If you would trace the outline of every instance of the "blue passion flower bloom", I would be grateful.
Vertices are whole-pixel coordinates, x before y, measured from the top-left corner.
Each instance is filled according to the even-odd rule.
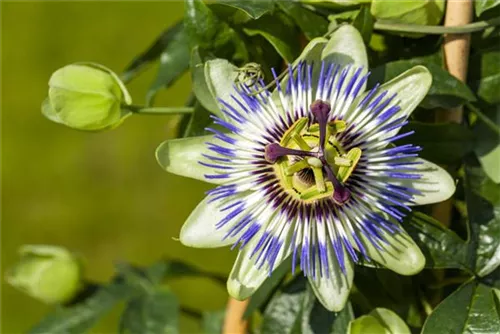
[[[338,311],[344,307],[353,281],[353,265],[361,260],[380,264],[402,275],[416,274],[424,267],[425,257],[400,224],[412,205],[436,202],[448,198],[454,191],[454,182],[443,169],[418,157],[420,147],[409,144],[397,146],[397,140],[413,134],[409,132],[400,133],[410,114],[427,93],[433,78],[425,67],[417,66],[383,85],[377,85],[364,92],[369,74],[362,62],[346,62],[340,57],[313,59],[306,56],[288,67],[288,75],[281,82],[275,74],[276,91],[265,90],[262,82],[251,87],[240,84],[219,100],[222,112],[219,117],[213,117],[215,126],[207,129],[214,135],[168,141],[159,146],[157,158],[166,169],[179,174],[199,178],[219,185],[211,190],[189,217],[181,230],[180,241],[186,245],[196,247],[215,247],[231,245],[240,251],[228,281],[228,292],[237,299],[247,299],[282,261],[292,261],[294,272],[296,264],[308,279],[318,298],[328,310]],[[338,34],[326,44],[317,43],[322,51],[336,49],[328,45]],[[343,28],[356,39],[360,37],[349,28]]]

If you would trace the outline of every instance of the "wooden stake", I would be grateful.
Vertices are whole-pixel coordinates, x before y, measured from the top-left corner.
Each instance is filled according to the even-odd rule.
[[[444,40],[444,52],[445,66],[450,73],[462,82],[466,82],[470,44],[470,34],[447,34]],[[471,22],[473,13],[473,0],[448,0],[446,5],[445,26],[454,26],[467,24]],[[449,226],[451,218],[452,200],[450,199],[434,206],[432,212],[432,216],[447,226]],[[436,122],[449,122],[462,123],[463,119],[463,107],[452,108],[448,110],[441,110],[436,113]]]
[[[248,305],[249,299],[243,301],[239,301],[231,297],[230,296],[226,309],[226,313],[224,321],[223,330],[223,334],[245,334],[247,329],[248,324],[246,320],[243,320],[243,315]]]

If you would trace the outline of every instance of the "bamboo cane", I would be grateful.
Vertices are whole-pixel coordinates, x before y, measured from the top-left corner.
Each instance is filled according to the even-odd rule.
[[[443,44],[445,65],[450,74],[463,82],[466,82],[470,44],[470,34],[449,34],[444,36],[444,46]],[[473,0],[447,0],[445,19],[445,26],[455,26],[467,24],[471,22],[473,9]],[[432,216],[447,226],[451,225],[450,224],[452,205],[452,200],[450,199],[434,206],[432,212]],[[436,122],[450,122],[461,123],[463,119],[463,106],[444,110],[437,111],[436,118]]]

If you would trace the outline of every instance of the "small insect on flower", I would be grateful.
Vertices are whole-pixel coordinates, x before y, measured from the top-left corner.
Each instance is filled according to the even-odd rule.
[[[229,245],[239,248],[239,254],[228,281],[228,292],[237,299],[247,299],[282,261],[291,261],[294,272],[296,264],[308,279],[318,298],[327,309],[337,311],[344,307],[353,279],[353,265],[361,260],[378,263],[400,274],[409,275],[419,272],[425,264],[425,257],[400,224],[412,205],[430,203],[448,198],[454,191],[453,180],[442,168],[417,157],[420,147],[411,144],[397,145],[397,140],[409,136],[413,132],[398,132],[406,124],[409,115],[427,93],[432,79],[426,68],[418,65],[384,85],[376,85],[364,93],[369,74],[366,68],[327,61],[299,61],[295,66],[289,65],[287,77],[280,81],[274,72],[276,89],[273,93],[265,89],[262,79],[255,86],[239,85],[229,100],[219,100],[224,117],[213,117],[215,126],[208,129],[214,136],[203,137],[205,148],[195,144],[197,139],[187,139],[161,144],[157,154],[175,156],[176,144],[184,149],[184,156],[197,157],[205,172],[204,180],[219,184],[193,212],[181,230],[180,239],[183,244],[196,247],[215,247]],[[197,177],[186,165],[181,174]]]

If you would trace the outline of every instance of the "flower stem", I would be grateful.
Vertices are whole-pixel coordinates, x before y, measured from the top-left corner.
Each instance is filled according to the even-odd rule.
[[[426,25],[404,24],[391,23],[382,21],[376,21],[374,24],[374,29],[379,30],[397,32],[422,33],[427,34],[459,34],[470,33],[485,30],[486,28],[500,25],[500,17],[498,17],[488,20],[475,22],[473,23],[455,26],[434,26]]]
[[[245,320],[243,320],[243,315],[249,303],[249,299],[243,301],[239,301],[229,296],[228,303],[226,309],[226,313],[224,321],[223,329],[222,334],[245,334],[247,331],[248,322]]]
[[[190,107],[147,107],[135,105],[123,105],[122,108],[130,111],[137,114],[158,115],[177,115],[190,114],[194,112],[194,108]]]
[[[477,108],[473,105],[470,103],[466,103],[466,107],[472,112],[487,126],[496,133],[500,135],[500,127],[499,127],[489,118]]]

